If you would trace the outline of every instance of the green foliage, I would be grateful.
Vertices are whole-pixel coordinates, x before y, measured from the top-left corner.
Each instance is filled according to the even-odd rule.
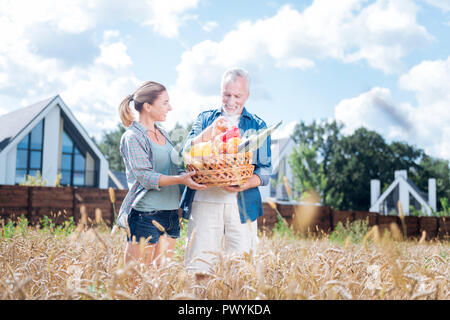
[[[348,219],[344,225],[342,222],[339,222],[329,237],[330,241],[336,243],[340,244],[344,244],[347,238],[350,237],[351,242],[356,244],[362,242],[365,234],[369,231],[369,221],[367,217],[365,220],[357,220],[350,223]]]
[[[411,216],[421,216],[423,215],[421,210],[416,209],[414,206],[410,205],[409,214]]]
[[[119,151],[121,138],[126,129],[124,126],[119,123],[116,128],[117,129],[107,132],[103,133],[102,139],[98,145],[99,148],[108,160],[110,170],[115,171],[125,172],[125,167]]]
[[[436,178],[437,196],[450,199],[450,170],[449,161],[429,157],[422,150],[403,142],[395,141],[391,143],[387,143],[380,134],[362,127],[356,130],[350,135],[345,135],[341,133],[343,125],[335,121],[331,122],[314,122],[308,125],[301,121],[297,126],[292,137],[298,146],[291,157],[290,162],[296,182],[295,187],[299,192],[307,186],[316,189],[321,196],[322,204],[339,209],[367,210],[370,206],[370,179],[379,179],[386,188],[393,180],[395,171],[401,169],[408,169],[408,176],[421,190],[428,191],[428,178]],[[439,204],[438,212],[442,210],[442,204]]]
[[[289,163],[293,169],[294,179],[294,186],[301,189],[300,194],[311,188],[318,192],[324,205],[332,205],[338,208],[342,198],[342,193],[333,189],[328,178],[334,174],[330,170],[330,166],[331,160],[335,154],[335,147],[342,137],[341,129],[343,128],[343,124],[335,121],[331,122],[324,121],[318,122],[314,121],[308,126],[302,120],[295,128],[292,137],[294,141],[298,146],[297,152],[289,159]]]
[[[282,217],[278,211],[277,212],[277,221],[272,230],[273,234],[272,233],[273,237],[277,237],[284,238],[293,239],[294,237],[294,233],[291,227],[287,224],[286,220]]]
[[[182,149],[185,141],[192,127],[193,123],[193,121],[185,125],[187,126],[182,126],[177,122],[172,130],[171,129],[168,133],[171,140],[174,145],[174,148],[180,153]]]
[[[446,217],[450,216],[450,210],[448,198],[444,197],[442,197],[441,199],[440,197],[441,210],[436,212],[433,211],[433,215],[439,217]]]
[[[8,221],[8,223],[3,227],[3,231],[2,234],[3,238],[8,239],[12,238],[15,234],[15,226],[13,222],[12,221]]]
[[[67,236],[71,234],[75,229],[75,224],[73,218],[74,217],[69,217],[69,219],[64,221],[63,224],[57,225],[54,223],[52,219],[45,215],[40,219],[41,228],[41,232],[44,233],[49,233],[58,236]]]
[[[28,233],[28,226],[29,222],[28,221],[23,214],[18,218],[18,220],[16,224],[16,230],[21,236],[26,237]]]
[[[10,239],[16,235],[20,235],[21,236],[26,237],[28,232],[28,220],[24,217],[23,213],[17,220],[16,224],[12,221],[10,219],[6,225],[4,225],[2,221],[2,228],[1,237],[5,239]]]
[[[301,144],[295,149],[294,149],[288,160],[294,174],[294,188],[302,194],[312,190],[316,191],[320,195],[321,203],[326,203],[330,200],[326,198],[325,190],[327,185],[327,179],[324,168],[324,163],[318,161],[318,155],[316,146],[311,147],[305,144]]]
[[[187,224],[188,226],[188,220],[186,219],[182,219],[180,223],[180,236],[177,240],[175,244],[175,248],[174,259],[181,262],[184,258],[184,254],[186,243],[188,229]]]
[[[27,177],[26,181],[23,182],[18,185],[27,186],[46,186],[47,184],[47,180],[43,178],[39,170],[36,173],[36,176],[27,175]]]
[[[408,173],[408,177],[422,190],[426,193],[428,192],[428,178],[436,178],[436,191],[437,199],[443,198],[450,199],[450,161],[446,160],[433,158],[425,154],[421,159],[416,170],[411,170]],[[437,211],[442,211],[443,209],[442,202],[437,202]]]

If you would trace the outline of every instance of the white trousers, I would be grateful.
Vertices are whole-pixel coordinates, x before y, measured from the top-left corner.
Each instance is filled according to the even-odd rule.
[[[257,233],[257,220],[250,223],[241,224],[240,217],[237,203],[233,204],[227,203],[217,203],[198,201],[193,201],[190,216],[188,223],[188,231],[184,261],[186,269],[191,272],[202,272],[206,273],[211,272],[211,268],[218,256],[207,251],[231,254],[236,254],[255,252],[258,240]]]

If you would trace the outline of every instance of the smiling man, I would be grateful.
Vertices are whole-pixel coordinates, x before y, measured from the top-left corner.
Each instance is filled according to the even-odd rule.
[[[263,214],[262,201],[258,186],[263,186],[269,183],[271,172],[270,136],[266,141],[253,155],[254,174],[241,186],[212,187],[199,191],[185,188],[181,202],[184,218],[189,219],[188,226],[188,236],[185,254],[185,265],[189,271],[197,273],[208,273],[212,264],[217,256],[211,253],[225,250],[226,253],[239,253],[255,251],[257,242],[257,218]],[[218,108],[202,112],[195,121],[184,145],[184,150],[200,142],[210,141],[219,133],[225,130],[226,122],[234,122],[238,127],[243,137],[258,130],[266,128],[266,124],[262,119],[246,110],[245,104],[250,94],[250,78],[247,71],[239,68],[226,71],[223,75],[221,84],[222,106]]]

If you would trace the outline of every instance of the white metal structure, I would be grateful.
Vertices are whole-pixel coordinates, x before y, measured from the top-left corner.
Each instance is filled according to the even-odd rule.
[[[408,179],[406,170],[395,171],[395,179],[387,189],[380,195],[380,180],[371,180],[371,204],[370,211],[385,214],[387,214],[387,198],[395,192],[398,192],[398,200],[400,200],[404,214],[409,216],[410,212],[410,204],[412,200],[420,204],[422,212],[428,215],[432,215],[432,210],[436,211],[436,179],[428,179],[428,200],[423,196],[419,189],[415,186],[413,182]]]

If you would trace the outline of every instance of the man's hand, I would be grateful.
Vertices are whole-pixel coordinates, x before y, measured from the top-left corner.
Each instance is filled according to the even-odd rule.
[[[219,116],[213,123],[206,128],[197,136],[192,140],[191,144],[193,145],[204,142],[208,141],[212,141],[215,137],[226,131],[228,127],[228,121],[225,117],[221,116]]]
[[[239,186],[225,186],[223,187],[226,191],[231,192],[241,192],[246,190],[252,188],[260,186],[261,182],[260,178],[256,175],[254,174],[253,176],[248,179],[245,183]]]
[[[228,127],[229,126],[228,121],[225,117],[221,116],[220,116],[211,124],[212,130],[212,137],[214,137],[226,131]]]

